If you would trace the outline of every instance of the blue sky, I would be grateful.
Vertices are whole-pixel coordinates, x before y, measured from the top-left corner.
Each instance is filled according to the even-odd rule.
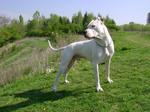
[[[99,13],[103,16],[109,15],[109,16],[115,20],[117,24],[123,24],[128,23],[132,21],[138,23],[146,24],[147,13],[150,12],[150,0],[0,0],[0,15],[3,15],[8,16],[12,18],[16,18],[21,14],[23,15],[26,20],[31,18],[33,14],[36,10],[40,11],[41,15],[43,15],[47,17],[49,17],[50,13],[55,13],[62,16],[66,16],[70,18],[71,18],[72,15],[77,12],[80,11],[83,13],[87,12],[91,12],[95,14],[93,15],[97,15]]]

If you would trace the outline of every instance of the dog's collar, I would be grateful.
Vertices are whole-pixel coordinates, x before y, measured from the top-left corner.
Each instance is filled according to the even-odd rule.
[[[112,44],[112,42],[109,43],[108,44],[105,44],[105,42],[101,38],[99,38],[100,37],[99,35],[97,37],[91,37],[91,38],[85,36],[85,38],[87,38],[87,39],[92,39],[95,40],[96,44],[101,47],[109,47]],[[103,42],[104,44],[102,44]],[[100,41],[101,41],[101,42]],[[105,45],[104,45],[105,44]]]
[[[112,43],[113,42],[109,42],[108,44],[105,44],[105,43],[102,39],[94,38],[95,41],[98,46],[103,47],[109,47]]]
[[[111,40],[109,43],[108,41],[106,42],[102,39],[105,38],[106,34],[105,36],[106,33],[104,27],[103,30],[104,28],[104,33],[98,33],[100,34],[96,37],[95,38],[96,43],[100,46],[103,47],[108,47],[112,44]]]

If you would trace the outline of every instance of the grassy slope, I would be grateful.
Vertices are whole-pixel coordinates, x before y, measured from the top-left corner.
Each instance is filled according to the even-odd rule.
[[[105,81],[104,76],[104,65],[100,66],[100,74],[101,82],[104,92],[99,93],[95,92],[95,82],[93,74],[92,68],[89,62],[85,60],[81,60],[75,64],[74,68],[69,72],[69,76],[70,84],[63,84],[63,76],[61,79],[60,84],[58,88],[58,92],[54,93],[49,90],[54,80],[55,76],[55,72],[48,74],[41,74],[34,76],[25,76],[18,80],[10,84],[8,84],[0,88],[0,112],[9,112],[13,111],[22,112],[22,111],[29,112],[27,111],[38,112],[44,111],[47,112],[58,112],[62,111],[67,112],[79,112],[77,111],[86,112],[91,112],[89,111],[98,112],[124,112],[128,111],[133,112],[137,112],[150,111],[150,85],[149,81],[150,69],[149,70],[150,62],[150,35],[146,35],[137,33],[113,33],[112,35],[115,43],[116,51],[111,64],[111,76],[114,81],[111,85]]]
[[[45,56],[41,56],[42,54],[42,52],[46,52],[47,45],[47,41],[43,38],[25,38],[25,39],[17,41],[1,48],[0,49],[0,81],[0,85],[2,85],[8,82],[10,82],[15,79],[20,77],[21,76],[25,73],[30,72],[30,68],[31,69],[35,68],[34,64],[38,66],[38,63],[42,60],[40,59]],[[36,58],[38,58],[39,62],[36,62]],[[46,56],[46,53],[45,54]],[[33,64],[30,64],[31,63]],[[42,66],[41,67],[42,69]]]
[[[26,55],[29,55],[32,51],[34,47],[39,48],[44,48],[48,47],[44,44],[48,44],[46,43],[48,42],[43,39],[37,39],[39,38],[35,39],[31,38],[25,38],[27,39],[20,40],[15,42],[12,46],[15,46],[13,47],[7,48],[10,50],[6,50],[8,51],[4,54],[6,55],[0,58],[0,65],[4,65],[2,64],[7,65],[5,64],[9,65],[9,63],[13,63],[16,59],[26,57]],[[10,45],[6,46],[7,47]]]

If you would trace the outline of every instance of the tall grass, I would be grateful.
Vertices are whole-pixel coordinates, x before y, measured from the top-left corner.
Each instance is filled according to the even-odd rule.
[[[1,56],[0,63],[0,85],[3,85],[14,80],[19,78],[24,75],[42,74],[43,73],[49,72],[55,68],[58,64],[59,54],[57,53],[52,52],[48,47],[47,41],[46,38],[40,39],[42,38],[28,38],[21,40],[3,47],[1,48],[0,49],[0,58]],[[68,44],[74,41],[81,40],[85,39],[81,36],[75,35],[68,35],[70,36],[65,35],[62,37],[57,38],[57,44],[55,43],[51,43],[56,47],[60,47]]]
[[[0,49],[0,58],[1,56],[0,63],[0,85],[3,85],[7,83],[12,81],[13,80],[17,79],[24,75],[31,74],[41,73],[45,72],[46,67],[47,69],[48,63],[48,59],[50,55],[50,53],[47,48],[43,48],[40,42],[44,42],[45,45],[46,41],[43,39],[36,39],[30,38],[32,39],[27,38],[29,39],[24,39],[8,45],[1,48]]]
[[[0,66],[0,72],[1,70],[0,77],[1,75],[0,80],[0,84],[4,84],[20,77],[23,75],[30,74],[41,73],[45,72],[46,67],[47,69],[48,63],[48,57],[50,53],[49,53],[48,49],[44,50],[41,50],[43,51],[37,50],[33,51],[30,55],[30,56],[23,58],[25,59],[20,59],[18,60],[6,67],[4,66]]]

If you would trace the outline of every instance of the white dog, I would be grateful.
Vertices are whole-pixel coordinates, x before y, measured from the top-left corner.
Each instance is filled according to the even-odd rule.
[[[49,46],[53,51],[61,51],[61,61],[59,70],[54,83],[52,87],[52,91],[56,91],[58,82],[59,82],[59,78],[61,74],[64,74],[66,83],[70,83],[69,82],[67,79],[67,73],[73,64],[76,58],[80,57],[85,58],[91,62],[94,70],[96,81],[96,90],[99,91],[103,91],[103,90],[100,84],[99,75],[99,67],[98,65],[102,63],[105,63],[105,68],[107,81],[110,83],[114,82],[110,79],[110,65],[111,59],[114,53],[114,45],[110,35],[106,27],[101,19],[101,18],[98,17],[90,22],[85,31],[85,37],[89,39],[90,40],[81,41],[72,43],[64,47],[57,49],[53,48],[48,40]]]

